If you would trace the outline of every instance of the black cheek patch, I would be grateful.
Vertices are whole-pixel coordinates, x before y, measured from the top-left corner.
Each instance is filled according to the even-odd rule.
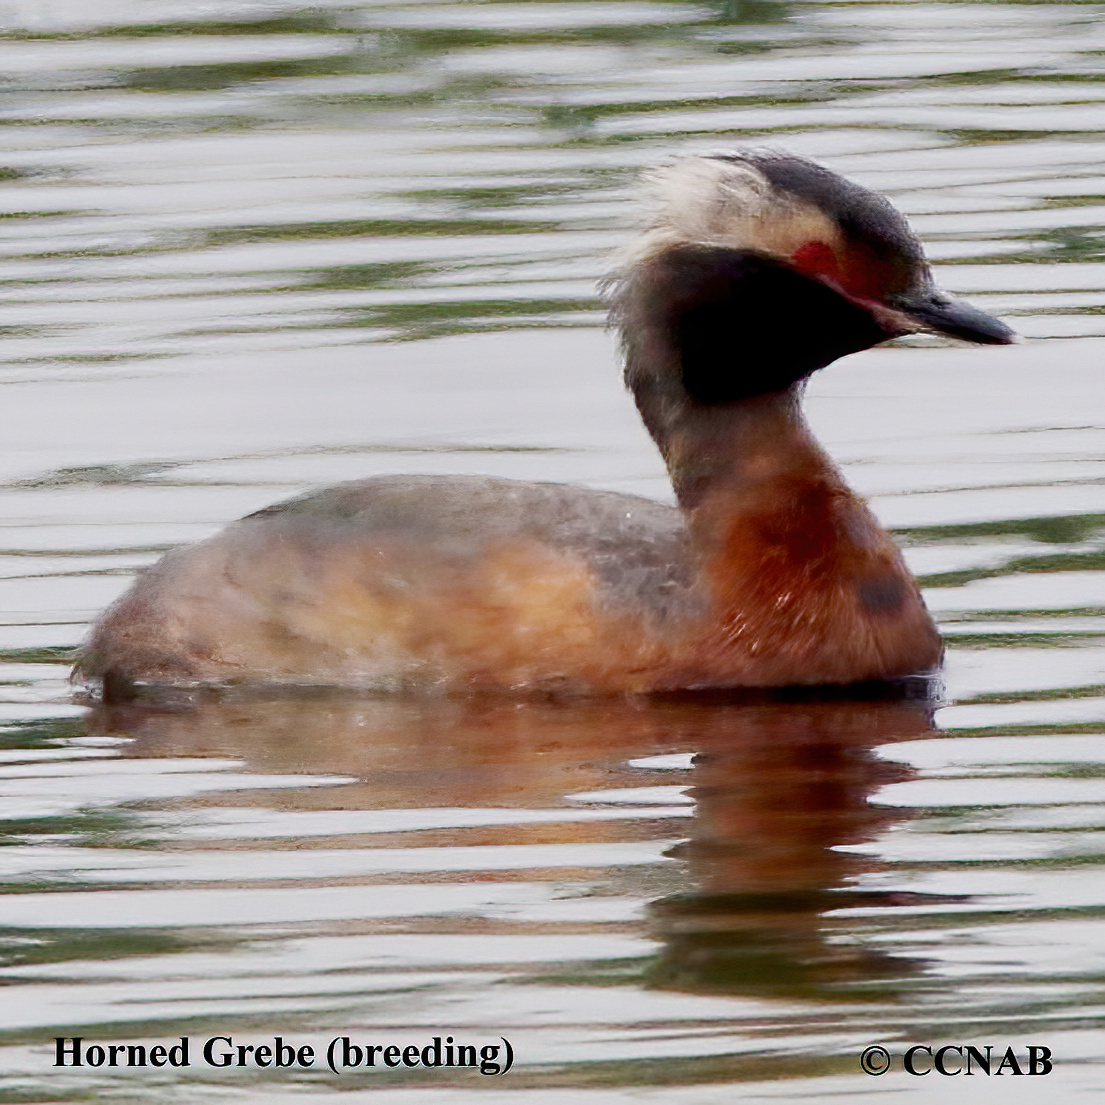
[[[891,336],[864,310],[817,280],[806,277],[784,263],[754,252],[703,246],[674,248],[651,262],[667,307],[667,327],[680,358],[683,387],[694,400],[709,405],[728,403],[785,388],[844,355],[865,349]]]

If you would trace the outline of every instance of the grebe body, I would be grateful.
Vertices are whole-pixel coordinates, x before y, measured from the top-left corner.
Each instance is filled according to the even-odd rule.
[[[628,386],[670,472],[679,506],[577,487],[474,477],[384,477],[343,484],[251,514],[208,541],[169,553],[99,619],[83,651],[77,672],[103,684],[105,696],[138,684],[315,683],[381,688],[412,686],[633,693],[700,687],[842,684],[899,677],[933,668],[941,657],[941,641],[897,547],[816,443],[800,411],[803,381],[833,360],[913,329],[930,329],[986,344],[1013,340],[1005,325],[935,290],[919,244],[889,202],[806,160],[782,154],[752,152],[682,161],[658,177],[659,213],[613,281],[612,319],[622,333]]]

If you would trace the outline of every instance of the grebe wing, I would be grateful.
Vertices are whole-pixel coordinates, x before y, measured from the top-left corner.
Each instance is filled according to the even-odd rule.
[[[688,536],[678,508],[638,496],[551,482],[533,482],[482,476],[396,475],[346,482],[263,508],[233,524],[231,530],[274,527],[292,540],[310,535],[311,541],[408,543],[457,562],[479,559],[490,546],[526,539],[555,551],[579,556],[594,574],[601,603],[610,609],[649,610],[654,616],[671,617],[685,604],[694,576]]]

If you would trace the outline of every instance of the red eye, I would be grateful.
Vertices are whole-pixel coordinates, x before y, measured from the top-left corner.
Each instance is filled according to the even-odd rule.
[[[798,270],[807,275],[827,277],[839,283],[842,282],[840,268],[835,251],[825,242],[814,240],[804,244],[791,256],[791,262]]]
[[[848,297],[861,302],[882,302],[886,293],[902,283],[893,265],[876,257],[864,244],[855,242],[848,243],[841,257],[825,242],[815,240],[805,243],[791,256],[791,262],[802,274],[829,280]]]

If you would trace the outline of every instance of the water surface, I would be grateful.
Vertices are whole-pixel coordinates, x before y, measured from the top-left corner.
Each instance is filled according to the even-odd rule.
[[[1105,802],[1105,5],[1090,3],[715,2],[215,3],[51,1],[0,5],[0,812],[2,828],[0,1100],[343,1100],[464,1104],[494,1091],[520,1103],[793,1101],[825,1097],[1089,1101],[1102,1084]],[[890,195],[922,234],[943,285],[1013,323],[1028,340],[1014,349],[966,349],[918,337],[845,360],[812,382],[808,410],[821,437],[902,544],[950,643],[944,690],[911,698],[556,702],[420,701],[327,694],[88,709],[66,684],[67,658],[91,618],[161,552],[275,500],[334,481],[390,472],[464,472],[568,481],[669,499],[661,464],[622,391],[595,284],[638,217],[635,180],[645,165],[740,143],[786,146]],[[51,1069],[53,1036],[150,1043],[221,1033],[243,1040],[511,1038],[518,1065],[503,1079],[473,1073]],[[1047,1080],[869,1078],[858,1070],[859,1049],[870,1043],[1047,1044],[1058,1064]]]

